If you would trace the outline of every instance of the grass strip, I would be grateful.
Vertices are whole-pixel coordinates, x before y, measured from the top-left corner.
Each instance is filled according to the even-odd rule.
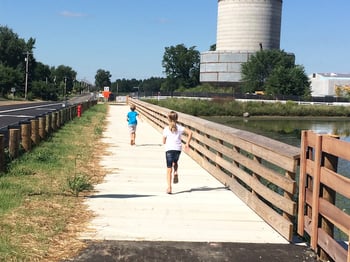
[[[6,173],[2,173],[0,177],[0,261],[58,261],[70,257],[84,247],[84,243],[76,238],[77,233],[81,231],[92,216],[83,203],[84,196],[90,192],[85,189],[91,189],[91,185],[99,183],[105,174],[99,168],[98,160],[104,148],[100,139],[104,128],[106,115],[108,108],[108,104],[99,104],[85,111],[80,118],[75,118],[70,122],[66,124],[30,152],[11,162]]]

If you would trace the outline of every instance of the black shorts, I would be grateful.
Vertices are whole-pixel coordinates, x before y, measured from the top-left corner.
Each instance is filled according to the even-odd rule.
[[[173,165],[173,163],[177,163],[179,159],[181,152],[182,151],[172,150],[168,150],[170,151],[166,151],[166,160],[167,168],[171,168]]]

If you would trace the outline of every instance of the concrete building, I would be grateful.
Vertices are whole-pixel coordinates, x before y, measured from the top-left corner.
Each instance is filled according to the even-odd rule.
[[[201,54],[200,73],[200,80],[202,83],[231,84],[238,83],[241,79],[241,64],[248,61],[249,56],[262,49],[280,49],[280,43],[281,22],[282,8],[282,0],[218,0],[217,32],[216,47],[216,51],[209,51]]]
[[[310,74],[309,78],[311,82],[311,86],[312,96],[340,96],[338,97],[346,96],[346,94],[350,93],[350,74],[330,73],[315,73],[311,75]]]

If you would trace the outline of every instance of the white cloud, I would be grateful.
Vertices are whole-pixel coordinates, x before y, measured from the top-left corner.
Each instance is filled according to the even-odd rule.
[[[66,17],[84,17],[88,15],[85,14],[72,12],[70,11],[63,11],[59,13],[61,14],[59,15]]]
[[[162,24],[167,24],[171,22],[169,19],[165,18],[158,18],[154,21],[157,23]]]

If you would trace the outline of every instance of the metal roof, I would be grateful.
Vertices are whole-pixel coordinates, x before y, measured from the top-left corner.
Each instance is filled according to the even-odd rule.
[[[328,78],[350,78],[350,73],[317,73],[318,75]]]

